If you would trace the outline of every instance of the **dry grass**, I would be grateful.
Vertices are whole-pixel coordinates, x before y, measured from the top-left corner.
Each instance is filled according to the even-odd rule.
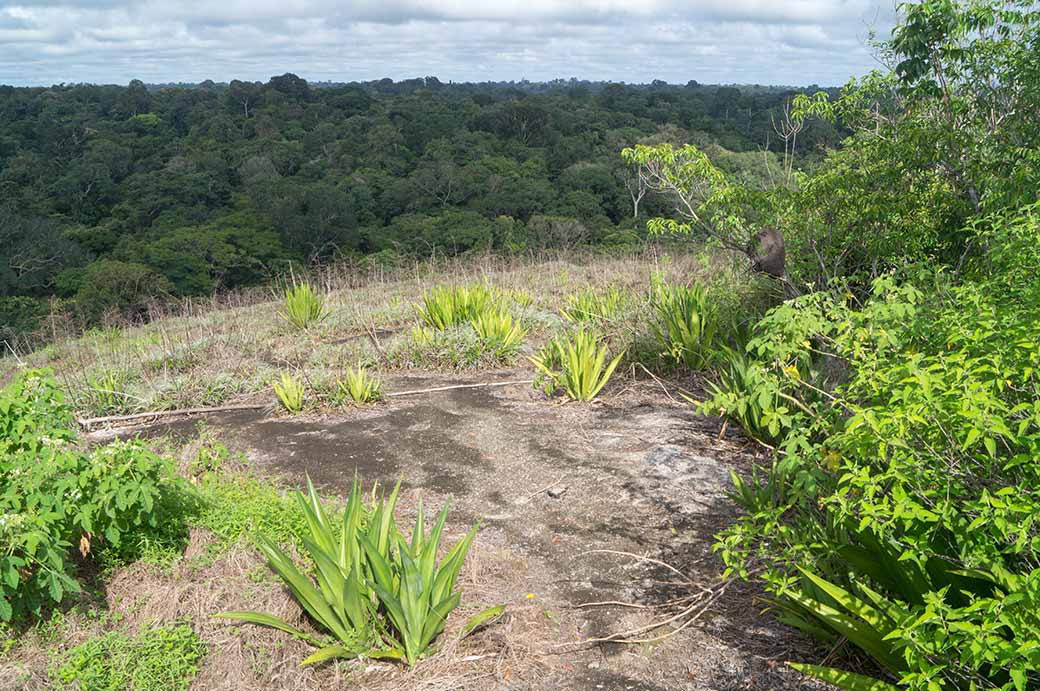
[[[522,306],[514,306],[529,333],[528,342],[537,344],[560,322],[559,310],[569,295],[613,286],[633,295],[636,317],[652,272],[685,281],[705,272],[717,274],[734,270],[725,256],[706,259],[684,254],[661,257],[654,252],[614,257],[588,253],[533,257],[487,257],[453,261],[417,263],[408,269],[363,271],[337,266],[322,273],[317,281],[327,292],[331,317],[307,332],[292,331],[277,315],[277,302],[271,290],[251,289],[154,309],[147,324],[122,328],[94,329],[78,337],[62,339],[61,324],[49,324],[58,340],[32,353],[0,358],[0,382],[7,380],[19,366],[53,367],[77,410],[86,416],[216,405],[270,398],[270,385],[284,370],[300,374],[309,390],[329,391],[346,368],[361,361],[382,369],[440,369],[460,366],[450,358],[414,352],[408,339],[415,320],[414,305],[425,291],[437,284],[487,281]],[[481,368],[505,364],[486,357],[461,366]]]
[[[66,615],[57,633],[45,627],[32,630],[0,665],[0,688],[24,691],[44,691],[52,687],[48,671],[56,655],[115,628],[132,635],[150,627],[189,619],[209,651],[193,687],[213,691],[321,691],[361,685],[366,691],[457,690],[481,690],[533,677],[542,667],[536,650],[547,637],[546,622],[537,606],[525,603],[514,562],[518,558],[507,550],[477,540],[460,579],[466,603],[450,617],[440,650],[412,670],[398,664],[360,660],[303,668],[297,663],[314,650],[278,631],[251,625],[237,625],[211,617],[215,612],[245,609],[275,614],[305,630],[315,631],[291,596],[272,576],[255,550],[240,544],[200,569],[194,557],[206,554],[213,540],[205,530],[194,530],[182,561],[169,573],[141,563],[121,569],[105,582],[101,618],[78,611]],[[464,639],[457,638],[464,621],[485,607],[502,600],[509,597],[509,611],[502,619]]]

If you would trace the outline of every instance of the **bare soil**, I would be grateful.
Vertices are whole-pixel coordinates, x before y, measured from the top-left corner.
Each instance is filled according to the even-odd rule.
[[[754,587],[737,582],[720,589],[719,564],[711,549],[714,534],[734,520],[736,509],[726,497],[731,469],[744,473],[756,459],[753,445],[732,432],[721,438],[719,421],[697,417],[688,403],[675,401],[655,382],[617,378],[608,396],[594,404],[560,404],[525,386],[447,391],[395,399],[380,405],[328,414],[290,417],[266,412],[242,411],[206,417],[207,428],[232,449],[245,452],[260,471],[301,485],[307,476],[329,493],[344,493],[357,473],[366,482],[403,483],[399,523],[409,525],[420,497],[429,508],[452,502],[449,524],[454,537],[478,520],[483,523],[462,578],[465,608],[452,616],[446,641],[468,616],[490,604],[507,603],[507,616],[467,639],[453,643],[412,672],[389,664],[342,662],[312,670],[297,667],[307,648],[278,632],[210,619],[214,612],[230,609],[259,609],[300,621],[301,613],[252,551],[244,547],[199,570],[188,559],[168,573],[139,565],[121,572],[105,586],[110,608],[123,613],[130,627],[191,616],[210,650],[193,690],[398,689],[577,691],[679,691],[810,688],[784,661],[814,658],[811,644],[767,615]],[[462,378],[428,374],[392,378],[387,389],[398,390],[519,378],[513,370]],[[713,592],[706,605],[669,625],[632,636],[646,643],[584,643],[668,619],[706,588]],[[0,688],[39,688],[44,662],[21,659],[18,674],[0,672]],[[181,420],[96,435],[175,435],[187,439],[196,433],[196,420]],[[194,535],[189,551],[204,549],[207,535]],[[639,557],[665,562],[683,575]]]

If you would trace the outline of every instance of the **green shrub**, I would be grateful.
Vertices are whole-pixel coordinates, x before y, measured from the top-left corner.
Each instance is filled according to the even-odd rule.
[[[58,683],[56,690],[72,689],[86,691],[187,691],[198,672],[202,661],[206,654],[206,647],[189,624],[174,624],[147,630],[133,637],[119,632],[114,632],[88,640],[60,656],[57,669],[52,673]]]
[[[792,427],[805,421],[800,401],[791,395],[790,390],[793,386],[790,377],[797,381],[801,375],[795,365],[783,364],[780,374],[776,372],[776,363],[765,363],[737,349],[721,346],[716,372],[717,380],[706,382],[712,398],[699,405],[700,412],[728,417],[739,423],[748,435],[762,442],[773,443],[783,438]]]
[[[356,368],[348,368],[344,380],[337,382],[337,387],[341,395],[356,403],[371,403],[379,400],[382,395],[382,387],[380,379],[371,375],[367,369],[359,362]]]
[[[476,526],[437,563],[447,507],[441,512],[430,534],[426,534],[421,505],[411,539],[398,531],[394,515],[399,486],[386,498],[374,498],[371,507],[364,506],[359,483],[356,479],[340,520],[331,520],[309,480],[307,496],[300,492],[295,495],[309,525],[301,546],[314,564],[313,577],[301,570],[275,542],[258,534],[257,543],[271,567],[292,592],[297,602],[332,640],[300,631],[284,620],[268,614],[238,611],[221,613],[215,616],[277,628],[319,648],[300,664],[316,664],[333,658],[361,656],[401,659],[412,665],[428,653],[434,640],[443,631],[445,619],[460,603],[461,594],[454,589],[457,576],[477,530]],[[499,606],[483,612],[474,620],[478,623],[502,610]]]
[[[285,410],[292,414],[302,411],[304,406],[305,392],[304,384],[298,379],[287,373],[282,373],[280,382],[273,383],[273,388],[280,402]]]
[[[132,319],[138,318],[146,314],[151,303],[172,293],[173,287],[166,278],[152,269],[141,264],[107,259],[100,259],[88,265],[82,273],[73,301],[76,311],[86,323],[95,323],[109,315]]]
[[[607,362],[609,348],[597,335],[582,328],[569,335],[559,335],[550,340],[539,354],[530,358],[540,376],[534,384],[551,393],[560,388],[573,400],[592,401],[609,380],[622,357],[623,352]]]
[[[1040,264],[1040,209],[1032,209],[1020,219],[997,218],[985,240],[994,248],[979,267],[968,267],[959,281],[925,269],[875,280],[870,298],[860,306],[842,289],[809,295],[774,308],[760,323],[748,348],[772,377],[787,377],[782,386],[799,419],[778,433],[778,459],[768,480],[774,487],[738,487],[738,495],[748,514],[720,536],[717,546],[730,570],[746,575],[757,567],[784,620],[827,641],[846,642],[872,657],[899,689],[958,691],[986,688],[1020,691],[1040,685],[1040,533],[1040,463],[1040,281],[1024,280],[1025,268]],[[822,387],[789,365],[808,353],[845,364],[845,377],[837,387]],[[805,666],[802,670],[832,681],[839,672]]]
[[[53,379],[46,372],[26,371],[0,392],[0,621],[31,614],[38,615],[44,606],[62,602],[66,593],[80,590],[73,576],[72,550],[78,550],[84,557],[100,552],[129,559],[145,539],[158,539],[180,531],[183,515],[162,515],[184,488],[168,463],[137,442],[115,442],[86,451],[76,446],[75,421]]]
[[[315,290],[307,283],[295,283],[291,286],[286,287],[282,295],[282,308],[277,313],[286,323],[299,330],[303,330],[326,319],[330,313],[326,306],[326,299],[324,295]]]

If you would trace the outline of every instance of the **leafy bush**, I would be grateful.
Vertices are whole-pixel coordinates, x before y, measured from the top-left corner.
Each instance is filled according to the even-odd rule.
[[[723,342],[723,333],[720,329],[718,308],[705,287],[700,284],[687,286],[656,283],[652,290],[652,304],[657,318],[652,324],[653,332],[662,350],[662,355],[670,361],[692,370],[706,369],[715,359],[718,351]]]
[[[293,414],[302,411],[304,404],[305,388],[302,382],[288,373],[282,373],[280,382],[273,383],[273,388],[279,400],[286,411]]]
[[[79,689],[83,691],[153,691],[159,689],[166,691],[186,691],[199,671],[201,662],[206,654],[206,647],[189,624],[181,623],[150,629],[132,637],[117,631],[88,640],[62,655],[53,675],[59,683],[55,691],[66,689]]]
[[[561,387],[572,400],[591,401],[607,383],[621,359],[623,352],[607,363],[609,348],[597,335],[583,328],[569,335],[559,335],[550,340],[539,354],[530,358],[540,374],[541,379],[536,379],[535,386],[541,385],[549,394]]]
[[[487,286],[480,284],[469,286],[438,286],[428,291],[423,297],[422,304],[415,308],[422,323],[435,330],[442,330],[471,321],[491,308],[495,302],[494,292]]]
[[[1040,685],[1040,656],[1034,642],[1040,638],[1040,543],[1036,522],[1040,512],[1040,333],[1040,282],[1022,279],[1024,268],[1040,263],[1040,208],[1015,219],[997,218],[981,236],[994,250],[957,282],[931,270],[876,279],[870,299],[860,306],[843,290],[812,294],[773,309],[760,324],[749,348],[769,377],[786,379],[780,384],[797,411],[794,423],[779,430],[779,458],[768,480],[774,489],[742,487],[737,493],[748,514],[720,536],[717,547],[731,570],[744,574],[758,567],[785,620],[826,640],[846,641],[872,657],[900,688],[958,690],[989,688],[1020,691]],[[787,364],[808,353],[845,363],[845,381],[826,392]],[[805,666],[805,671],[832,681],[837,673]]]
[[[394,515],[399,486],[386,498],[374,498],[371,507],[364,506],[359,483],[356,479],[340,520],[331,520],[309,480],[307,496],[300,492],[295,495],[310,527],[301,544],[314,564],[313,578],[302,571],[279,546],[262,534],[257,536],[258,545],[271,567],[291,590],[298,603],[332,640],[320,638],[300,630],[280,618],[261,613],[237,611],[221,613],[215,616],[277,628],[319,648],[301,664],[312,664],[338,657],[369,656],[404,660],[411,665],[427,654],[433,641],[443,630],[446,617],[460,604],[461,594],[454,589],[457,576],[477,530],[476,526],[437,563],[447,507],[442,510],[430,534],[426,534],[421,505],[411,539],[398,531]],[[499,606],[481,613],[471,624],[479,623],[502,610]]]
[[[369,374],[368,370],[359,362],[356,368],[348,368],[344,380],[336,382],[341,395],[357,403],[367,403],[374,402],[380,399],[382,395],[381,380]]]
[[[302,330],[326,320],[330,313],[326,306],[326,299],[324,295],[316,291],[307,283],[295,283],[291,286],[286,287],[282,295],[282,308],[277,314],[287,323],[298,330]]]
[[[751,356],[739,349],[721,346],[715,373],[718,380],[706,382],[712,398],[698,405],[702,413],[726,416],[739,423],[748,435],[762,442],[773,443],[784,438],[793,427],[806,424],[806,404],[792,393],[800,381],[813,378],[814,373],[808,365],[805,351],[796,353],[792,360],[768,363]]]
[[[66,593],[80,590],[73,576],[72,550],[77,550],[85,557],[99,551],[128,557],[147,535],[170,535],[179,517],[162,514],[183,487],[168,464],[137,442],[115,442],[86,452],[75,445],[75,421],[53,379],[46,372],[28,371],[21,374],[0,393],[0,621],[39,613],[47,603],[61,603]]]

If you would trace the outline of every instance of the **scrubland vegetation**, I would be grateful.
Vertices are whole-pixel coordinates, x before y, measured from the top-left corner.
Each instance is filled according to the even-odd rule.
[[[648,377],[670,397],[721,421],[720,441],[732,422],[760,452],[753,470],[732,469],[731,499],[743,510],[736,522],[714,526],[723,578],[754,581],[777,619],[820,642],[819,656],[789,661],[797,670],[846,690],[1025,691],[1040,685],[1040,319],[1040,206],[1037,202],[1040,17],[1031,2],[924,2],[904,4],[893,37],[877,47],[892,68],[854,81],[840,92],[796,95],[773,123],[789,154],[800,132],[825,125],[850,136],[801,172],[790,158],[774,169],[776,186],[753,184],[725,167],[713,148],[631,135],[619,157],[655,200],[648,231],[670,238],[635,253],[574,251],[531,259],[484,254],[380,269],[341,264],[296,277],[274,295],[244,291],[165,308],[147,323],[123,329],[93,329],[2,360],[7,387],[0,397],[0,531],[0,620],[19,633],[62,611],[93,574],[141,559],[160,565],[178,557],[193,529],[216,535],[207,559],[241,540],[257,547],[309,617],[306,630],[266,612],[227,612],[223,616],[274,627],[317,647],[308,664],[349,656],[400,660],[420,668],[445,637],[450,613],[467,602],[456,578],[480,526],[441,550],[446,512],[427,534],[421,507],[411,532],[398,529],[394,516],[397,491],[365,501],[356,482],[345,504],[313,491],[288,498],[274,483],[234,470],[226,448],[210,442],[179,468],[144,442],[77,443],[76,418],[236,403],[280,403],[279,415],[362,415],[396,394],[384,379],[403,372],[523,372],[532,379],[540,405],[596,406],[626,382]],[[187,622],[130,637],[114,634],[65,650],[53,661],[53,683],[94,680],[100,655],[121,659],[128,650],[180,650],[177,684],[187,685],[205,651]],[[456,640],[503,613],[493,600],[450,635]],[[134,687],[144,672],[113,663],[104,683]],[[668,630],[674,636],[696,620],[690,617]],[[363,100],[363,88],[338,95]]]

